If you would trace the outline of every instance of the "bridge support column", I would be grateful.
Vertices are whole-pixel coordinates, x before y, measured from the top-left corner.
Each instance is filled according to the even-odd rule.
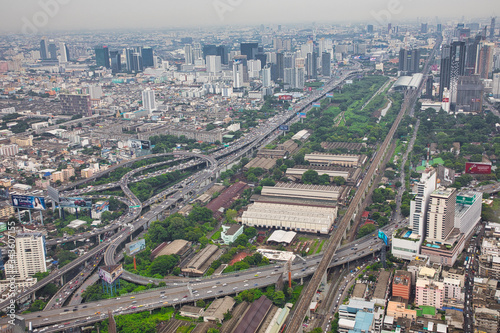
[[[74,242],[75,248],[76,246],[76,239]]]
[[[36,295],[35,294],[37,293],[34,292],[31,294],[32,298],[31,296],[33,303],[36,299]]]
[[[133,241],[133,235],[131,233],[130,237],[130,241]]]
[[[326,270],[322,277],[321,282],[321,284],[326,285],[327,283],[327,272]]]
[[[64,284],[64,275],[61,275],[60,282],[62,287]]]
[[[100,234],[98,234],[97,237],[97,243],[99,244],[101,240],[100,238]]]
[[[301,277],[300,280],[300,285],[303,285],[303,277]]]

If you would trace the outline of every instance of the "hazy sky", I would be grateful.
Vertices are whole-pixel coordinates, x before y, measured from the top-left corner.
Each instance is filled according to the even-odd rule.
[[[40,32],[67,29],[157,28],[162,27],[247,24],[279,24],[313,22],[327,22],[336,23],[366,21],[375,24],[385,24],[389,21],[399,22],[421,18],[435,25],[435,15],[443,17],[459,17],[463,15],[467,18],[486,17],[500,14],[500,0],[494,0],[301,0],[139,0],[1,0],[0,21],[0,32],[29,32],[36,30]]]

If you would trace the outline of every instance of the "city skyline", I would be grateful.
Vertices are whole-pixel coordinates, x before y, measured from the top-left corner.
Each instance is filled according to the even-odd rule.
[[[102,30],[113,29],[146,29],[199,27],[203,26],[293,24],[316,23],[323,24],[358,23],[363,22],[376,25],[383,25],[389,23],[429,22],[429,24],[444,23],[452,17],[460,18],[465,14],[469,21],[476,17],[488,18],[500,12],[500,4],[486,0],[482,0],[471,5],[456,7],[450,0],[438,4],[429,2],[416,2],[405,0],[377,1],[362,0],[352,4],[318,0],[310,7],[319,9],[306,11],[298,3],[295,7],[290,1],[278,0],[270,3],[259,0],[251,2],[240,0],[220,0],[206,1],[196,0],[184,3],[176,3],[174,9],[171,4],[157,1],[148,1],[148,5],[138,7],[128,0],[119,2],[109,1],[104,3],[91,0],[84,3],[68,0],[31,0],[29,4],[13,2],[4,4],[0,20],[0,33],[44,33],[50,31]],[[116,10],[119,8],[134,8],[134,11]],[[429,8],[434,13],[439,13],[441,17],[429,14]]]

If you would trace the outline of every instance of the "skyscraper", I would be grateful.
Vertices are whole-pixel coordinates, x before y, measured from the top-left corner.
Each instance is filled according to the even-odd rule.
[[[206,61],[207,71],[211,73],[219,73],[221,70],[221,57],[219,56],[213,55],[209,55],[206,57]]]
[[[489,37],[492,42],[495,36],[495,26],[496,18],[494,17],[491,18],[490,30]]]
[[[22,279],[31,277],[38,272],[46,272],[46,257],[45,236],[40,233],[20,233],[16,235],[15,242],[15,250],[16,256],[15,263],[11,263],[7,262],[5,266],[6,277],[17,277]]]
[[[142,58],[141,53],[137,52],[137,50],[132,48],[128,48],[130,49],[126,49],[126,53],[127,71],[130,72],[139,72],[143,70],[143,62]]]
[[[247,58],[247,60],[251,60],[255,59],[255,56],[258,52],[258,43],[254,42],[249,42],[251,43],[241,43],[240,46],[241,55],[245,55]]]
[[[149,88],[147,88],[142,92],[142,96],[143,108],[148,111],[149,114],[157,109],[156,104],[154,91]]]
[[[327,52],[323,52],[321,58],[322,62],[321,64],[322,72],[322,76],[326,77],[330,77],[331,75],[331,54]]]
[[[43,37],[40,42],[40,56],[41,60],[46,60],[47,58],[48,53],[47,46],[47,38],[45,37]]]
[[[419,72],[420,68],[419,69],[420,59],[420,50],[416,49],[407,49],[401,48],[399,54],[399,70],[410,74]]]
[[[493,98],[498,99],[500,99],[500,73],[497,73],[493,74],[493,81],[492,90]]]
[[[316,79],[317,77],[317,52],[307,53],[306,63],[307,73],[307,79]]]
[[[246,69],[243,63],[243,60],[238,59],[234,61],[233,62],[233,88],[236,89],[241,89],[243,86],[244,78],[246,70]]]
[[[228,65],[228,47],[225,45],[218,45],[216,49],[216,55],[220,57],[221,59],[221,64]]]
[[[481,112],[482,110],[483,94],[484,88],[479,75],[473,75],[471,76],[460,76],[458,81],[457,90],[457,95],[456,110],[462,110],[465,112]]]
[[[60,55],[60,61],[61,63],[65,63],[69,61],[70,57],[69,54],[69,50],[67,46],[64,42],[61,42],[60,45],[59,49]]]
[[[445,188],[441,187],[430,193],[430,201],[428,207],[426,240],[432,242],[443,242],[454,228],[456,196],[456,188]]]
[[[476,73],[476,63],[478,46],[481,41],[482,37],[479,33],[475,38],[469,38],[467,39],[466,50],[466,59],[465,64],[464,75],[468,75],[466,76],[472,75]]]
[[[284,78],[284,54],[280,52],[276,54],[276,64],[277,68],[276,73],[277,71],[277,76],[276,80],[283,80]]]
[[[420,180],[417,184],[417,193],[414,199],[410,203],[410,208],[409,225],[412,230],[412,232],[420,236],[420,238],[422,241],[424,236],[426,231],[425,227],[427,214],[427,208],[430,198],[430,194],[436,189],[437,179],[437,174],[435,170],[430,170],[430,171],[423,173]]]
[[[119,51],[110,51],[111,68],[113,73],[117,73],[121,71],[121,55]]]
[[[438,23],[437,26],[437,32],[440,33],[442,32],[442,24]]]
[[[191,45],[188,44],[184,46],[185,59],[185,63],[186,65],[190,65],[194,64],[193,58],[193,54]]]
[[[464,41],[456,41],[449,45],[445,45],[442,49],[440,80],[440,99],[442,99],[444,87],[450,91],[450,102],[453,107],[456,101],[458,77],[464,75],[466,49]]]
[[[143,68],[150,67],[154,67],[154,58],[153,49],[150,47],[143,47],[141,50],[141,52]]]
[[[109,50],[107,46],[97,46],[96,48],[95,46],[95,51],[96,63],[97,67],[101,67],[110,68]]]
[[[49,59],[52,60],[57,60],[57,47],[54,41],[52,40],[50,40],[48,46],[48,51]]]
[[[428,31],[428,24],[426,23],[421,23],[421,27],[420,32],[424,34],[426,34]]]
[[[262,83],[263,87],[267,88],[272,86],[271,77],[271,68],[270,63],[263,68],[261,72],[262,74]]]
[[[207,45],[203,45],[202,51],[203,53],[203,59],[207,60],[206,59],[206,57],[210,55],[217,55],[217,49],[216,45],[212,45],[208,44]]]
[[[480,42],[477,49],[476,68],[475,74],[476,73],[483,79],[488,79],[490,74],[492,73],[493,57],[494,50],[495,48],[495,44],[486,42]]]
[[[373,27],[374,29],[373,25],[369,24],[368,26],[367,24],[367,32],[369,33],[373,33],[374,30]]]

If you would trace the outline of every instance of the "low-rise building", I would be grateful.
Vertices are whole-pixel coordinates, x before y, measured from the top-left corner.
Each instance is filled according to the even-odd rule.
[[[211,321],[219,323],[222,323],[224,319],[224,314],[230,311],[233,307],[235,303],[234,299],[228,296],[216,299],[214,302],[213,301],[210,305],[205,311],[203,315],[204,322]]]
[[[390,301],[389,301],[387,305],[387,309],[386,316],[388,316],[392,317],[396,319],[401,318],[407,318],[411,320],[415,320],[417,317],[417,310],[407,309],[405,303]]]
[[[203,316],[204,310],[202,307],[198,307],[194,306],[185,305],[180,308],[180,315],[184,317],[188,317],[197,319],[202,316]]]
[[[228,225],[223,225],[222,227],[221,238],[226,246],[232,243],[242,234],[243,234],[244,228],[242,225],[236,224],[234,224],[230,226]]]
[[[392,297],[398,296],[408,301],[410,299],[411,289],[411,274],[406,271],[396,270],[393,280],[392,289]]]

